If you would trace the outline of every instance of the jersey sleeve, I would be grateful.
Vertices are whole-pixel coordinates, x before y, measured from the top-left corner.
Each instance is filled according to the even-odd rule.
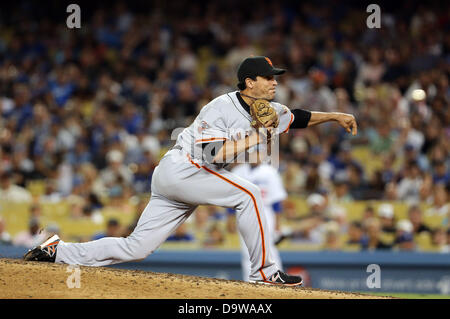
[[[194,143],[197,144],[208,143],[212,142],[225,141],[229,139],[229,132],[226,126],[224,115],[218,110],[214,108],[203,109],[199,115],[194,122],[194,135],[195,139]]]
[[[288,132],[290,127],[294,120],[294,115],[290,110],[288,107],[276,102],[271,102],[272,105],[275,109],[276,110],[279,117],[279,123],[278,127],[274,130],[275,134],[279,134],[286,133]]]

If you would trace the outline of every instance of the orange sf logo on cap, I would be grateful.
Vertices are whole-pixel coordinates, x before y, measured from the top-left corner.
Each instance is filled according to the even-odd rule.
[[[273,65],[271,61],[268,57],[265,57],[266,61],[273,67]]]

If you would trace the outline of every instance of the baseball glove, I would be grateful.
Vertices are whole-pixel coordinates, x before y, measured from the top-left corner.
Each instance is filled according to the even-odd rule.
[[[269,101],[262,99],[256,99],[250,106],[250,113],[252,117],[252,121],[251,123],[252,127],[256,129],[261,128],[265,128],[267,124],[272,120],[271,126],[275,128],[279,125],[279,119],[277,113],[273,107],[271,106]]]

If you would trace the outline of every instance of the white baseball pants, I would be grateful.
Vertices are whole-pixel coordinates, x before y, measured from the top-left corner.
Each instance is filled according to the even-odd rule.
[[[268,234],[268,224],[266,218],[259,188],[253,184],[224,169],[216,170],[208,165],[202,166],[192,161],[184,151],[173,149],[166,154],[155,170],[152,179],[152,196],[147,206],[142,214],[134,231],[126,238],[105,238],[85,243],[70,243],[60,242],[57,249],[56,262],[90,266],[104,266],[124,262],[143,259],[156,250],[178,226],[186,220],[198,205],[213,205],[235,209],[238,228],[248,250],[251,267],[250,280],[258,280],[265,279],[275,273],[278,269],[273,260],[271,249],[271,240]]]
[[[268,232],[270,252],[271,252],[274,262],[278,270],[283,270],[282,262],[281,257],[277,248],[276,247],[274,238],[276,217],[274,212],[266,208],[265,213],[268,225]],[[241,264],[242,276],[244,281],[249,281],[251,273],[251,264],[249,255],[248,250],[244,241],[240,234],[241,256]]]

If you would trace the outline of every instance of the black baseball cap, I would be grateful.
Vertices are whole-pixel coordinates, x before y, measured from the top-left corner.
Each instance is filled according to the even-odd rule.
[[[246,78],[254,78],[257,76],[265,76],[280,75],[286,72],[284,69],[274,68],[272,63],[270,59],[266,57],[262,56],[253,56],[248,58],[247,58],[242,61],[238,68],[237,75],[239,83],[244,83]]]

